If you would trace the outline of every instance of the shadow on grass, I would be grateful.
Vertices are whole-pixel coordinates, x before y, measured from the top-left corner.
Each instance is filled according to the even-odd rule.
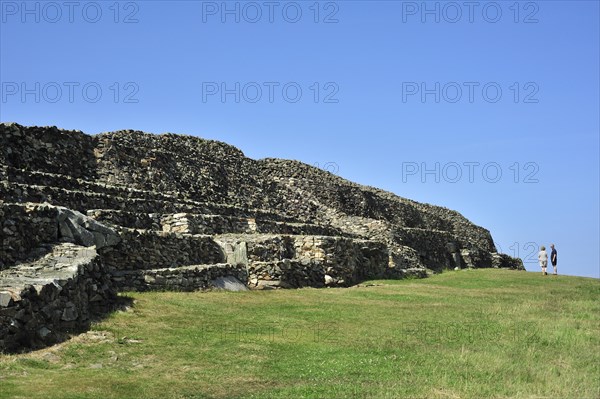
[[[121,295],[117,295],[110,303],[104,305],[102,310],[91,310],[89,319],[84,321],[78,322],[81,324],[62,326],[60,325],[53,331],[49,335],[44,341],[37,339],[35,332],[21,331],[15,342],[17,344],[12,348],[8,348],[0,353],[11,354],[24,354],[29,353],[62,343],[70,339],[74,336],[84,333],[90,330],[93,323],[97,323],[102,321],[111,314],[118,311],[125,311],[133,305],[134,300],[130,297]]]

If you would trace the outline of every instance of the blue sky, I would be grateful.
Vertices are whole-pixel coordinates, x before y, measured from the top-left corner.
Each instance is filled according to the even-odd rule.
[[[273,157],[295,159],[325,168],[351,180],[389,190],[401,196],[458,210],[472,221],[489,229],[502,252],[523,257],[528,270],[539,271],[534,255],[537,246],[555,243],[559,253],[559,273],[600,278],[599,221],[599,108],[599,1],[416,2],[390,1],[223,2],[179,1],[18,2],[1,0],[0,5],[0,120],[30,125],[51,125],[93,133],[123,129],[191,134],[232,143],[253,158]]]

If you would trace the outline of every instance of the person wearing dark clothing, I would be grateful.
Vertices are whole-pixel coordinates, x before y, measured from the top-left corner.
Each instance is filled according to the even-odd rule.
[[[557,251],[555,248],[554,244],[551,244],[551,254],[550,258],[552,265],[554,269],[554,275],[557,275]]]

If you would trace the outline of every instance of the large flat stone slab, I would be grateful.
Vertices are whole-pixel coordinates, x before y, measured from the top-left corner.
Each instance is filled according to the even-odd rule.
[[[224,277],[220,277],[212,281],[211,284],[215,287],[213,288],[222,289],[228,291],[236,291],[234,292],[243,291],[247,291],[249,290],[247,286],[236,278],[231,276],[226,276]]]

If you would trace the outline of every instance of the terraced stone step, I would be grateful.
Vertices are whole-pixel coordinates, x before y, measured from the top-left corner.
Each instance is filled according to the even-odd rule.
[[[171,213],[167,214],[153,213],[149,214],[130,212],[118,210],[100,210],[95,209],[87,211],[87,215],[103,223],[131,228],[193,234],[242,234],[246,233],[275,234],[309,235],[354,236],[332,226],[307,223],[302,223],[268,220],[269,215],[258,213],[250,217],[231,216],[214,214],[181,213]]]
[[[273,234],[237,234],[211,235],[188,234],[125,228],[117,228],[121,240],[117,245],[100,249],[100,253],[107,267],[111,270],[144,270],[177,267],[200,264],[210,264],[225,263],[246,265],[253,262],[261,262],[280,261],[284,259],[313,259],[321,261],[327,266],[340,265],[340,268],[351,267],[360,262],[368,265],[372,258],[382,265],[387,265],[387,254],[384,260],[385,245],[378,242],[341,237]]]
[[[215,280],[224,277],[234,277],[245,285],[247,280],[247,274],[246,267],[242,265],[234,265],[226,263],[202,265],[192,265],[168,268],[163,268],[143,270],[120,270],[112,272],[112,279],[115,285],[120,289],[126,291],[194,291],[215,288],[216,285]]]
[[[325,268],[322,262],[315,259],[306,259],[285,259],[273,261],[254,261],[249,263],[248,268],[248,286],[252,289],[300,288],[305,287],[311,287],[320,288],[326,286]]]
[[[20,263],[0,272],[0,290],[6,289],[21,290],[28,286],[34,286],[36,290],[42,289],[45,285],[53,283],[60,285],[82,272],[81,268],[87,266],[93,258],[97,256],[95,249],[86,247],[79,246],[69,243],[65,243],[52,246],[47,254],[33,261]],[[92,267],[89,271],[94,271]]]
[[[275,221],[256,218],[245,218],[217,215],[208,215],[185,213],[178,213],[170,215],[163,215],[161,219],[161,224],[164,231],[179,232],[197,234],[226,234],[230,233],[239,234],[279,234],[302,235],[312,235],[345,236],[344,232],[331,226],[320,225],[308,223],[300,223]]]
[[[89,248],[67,243],[52,246],[48,254],[32,262],[22,263],[0,272],[0,351],[13,351],[23,348],[40,348],[62,340],[67,334],[86,330],[94,318],[111,310],[116,299],[116,293],[110,278],[94,248]]]
[[[346,287],[354,285],[362,281],[372,279],[400,279],[410,277],[426,278],[426,270],[422,268],[404,268],[388,267],[382,262],[374,263],[348,264],[344,265],[338,264],[334,266],[323,260],[304,258],[300,259],[285,259],[277,261],[263,262],[257,261],[248,263],[248,286],[252,289],[267,289],[312,287],[316,288],[329,287]]]
[[[117,245],[100,249],[99,251],[107,267],[111,270],[153,269],[202,264],[217,264],[225,261],[225,256],[220,246],[208,235],[198,235],[171,233],[149,230],[117,228],[121,240]]]
[[[257,208],[244,208],[216,201],[196,201],[175,192],[160,192],[140,189],[116,183],[109,184],[102,182],[96,182],[61,174],[57,174],[6,167],[7,173],[7,181],[11,184],[16,184],[22,187],[47,187],[75,192],[102,194],[117,198],[121,201],[129,199],[134,200],[154,201],[171,203],[176,204],[178,208],[193,207],[207,209],[198,213],[226,215],[235,215],[254,214],[265,219],[282,220],[289,220],[287,216],[283,215],[276,211]],[[114,209],[110,208],[100,207],[97,209]]]
[[[116,183],[109,184],[101,182],[97,182],[73,177],[68,175],[22,169],[7,166],[6,169],[6,179],[11,183],[18,183],[33,186],[46,186],[86,192],[91,192],[102,193],[115,196],[136,198],[159,197],[177,200],[179,196],[174,192],[164,192],[158,193],[153,191],[143,190]]]
[[[89,209],[85,214],[101,223],[133,229],[137,229],[163,231],[161,220],[164,214],[158,213],[149,213],[112,209]]]
[[[214,214],[234,216],[260,217],[268,220],[297,222],[298,220],[286,216],[277,212],[258,209],[243,209],[235,206],[203,203],[189,200],[180,200],[174,203],[171,199],[143,198],[133,198],[109,195],[102,193],[65,189],[57,187],[28,185],[19,183],[12,183],[0,185],[0,195],[6,202],[24,202],[47,203],[64,206],[85,213],[89,210],[111,210],[124,211],[142,214],[156,213],[171,214],[182,212],[197,214]]]
[[[355,239],[346,237],[293,235],[245,234],[228,234],[214,236],[214,240],[222,247],[229,263],[248,265],[249,285],[252,289],[264,285],[287,288],[337,286],[346,286],[351,285],[363,279],[384,277],[389,266],[389,256],[385,244],[376,241]]]

